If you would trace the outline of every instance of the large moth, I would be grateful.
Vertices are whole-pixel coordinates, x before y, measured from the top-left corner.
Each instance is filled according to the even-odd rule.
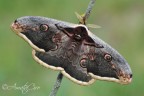
[[[62,74],[74,82],[81,85],[88,85],[92,84],[95,80],[103,80],[116,82],[122,84],[128,84],[131,82],[132,78],[132,72],[127,62],[116,50],[96,36],[87,28],[87,26],[80,24],[75,24],[57,20],[49,18],[37,16],[27,16],[16,19],[12,24],[11,27],[16,34],[21,37],[27,42],[29,43],[33,50],[32,53],[34,60],[40,64],[48,68],[61,71]]]

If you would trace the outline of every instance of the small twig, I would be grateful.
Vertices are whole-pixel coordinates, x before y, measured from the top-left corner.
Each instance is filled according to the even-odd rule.
[[[57,79],[50,94],[49,96],[56,96],[58,90],[61,84],[61,82],[63,78],[63,74],[60,72],[58,75]],[[86,24],[86,21],[90,15],[90,13],[92,9],[92,7],[93,7],[96,0],[91,0],[86,11],[84,16],[83,17],[83,24]]]
[[[61,82],[63,78],[63,74],[60,72],[58,75],[57,79],[53,88],[49,96],[56,96],[56,94],[61,84]]]
[[[86,21],[89,17],[92,9],[94,5],[96,0],[91,0],[87,8],[84,16],[83,17],[83,21],[85,25],[86,23]]]

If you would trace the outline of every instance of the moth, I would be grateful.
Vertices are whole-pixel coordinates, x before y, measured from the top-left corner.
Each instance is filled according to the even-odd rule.
[[[32,55],[35,61],[44,66],[51,69],[61,71],[61,73],[69,79],[78,84],[83,85],[89,85],[96,81],[97,80],[103,80],[115,82],[122,84],[129,84],[132,80],[132,72],[130,67],[126,60],[113,48],[105,42],[91,32],[90,31],[87,27],[87,26],[80,24],[75,24],[58,20],[53,19],[39,16],[26,16],[19,18],[14,21],[11,26],[12,30],[19,36],[25,40],[31,46],[33,50]]]

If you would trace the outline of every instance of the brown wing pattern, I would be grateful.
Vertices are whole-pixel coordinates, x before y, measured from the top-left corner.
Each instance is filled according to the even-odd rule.
[[[86,85],[93,83],[94,81],[91,76],[87,74],[87,70],[85,65],[83,64],[84,60],[86,60],[85,54],[89,52],[88,47],[90,46],[86,45],[85,45],[81,42],[77,42],[74,40],[68,37],[65,33],[61,32],[58,32],[53,38],[53,42],[55,42],[57,46],[56,48],[44,53],[36,51],[34,55],[37,59],[35,59],[35,60],[44,65],[44,64],[48,64],[46,66],[55,70],[61,70],[64,75],[73,81],[79,84]],[[51,66],[53,67],[50,67]]]

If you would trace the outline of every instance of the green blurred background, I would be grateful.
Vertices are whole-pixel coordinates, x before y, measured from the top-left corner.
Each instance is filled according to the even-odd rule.
[[[75,12],[82,14],[84,13],[90,0],[0,0],[0,96],[48,96],[55,81],[58,73],[58,71],[54,71],[50,69],[47,69],[41,66],[34,61],[31,55],[31,48],[24,40],[19,37],[13,32],[10,29],[10,24],[17,18],[22,16],[33,15],[38,15],[75,23],[79,23],[74,13]],[[62,84],[58,92],[57,96],[144,96],[144,0],[97,0],[96,3],[88,20],[88,23],[97,24],[103,27],[100,29],[91,29],[92,32],[111,45],[116,49],[126,58],[130,65],[132,69],[133,73],[133,80],[131,84],[127,85],[122,85],[115,83],[103,81],[97,81],[93,84],[89,86],[81,86],[74,83],[64,77]],[[3,90],[2,87],[5,84],[12,85],[17,84],[17,86],[22,86],[28,82],[29,84],[34,83],[41,88],[34,91],[30,91],[25,94],[18,90]]]

